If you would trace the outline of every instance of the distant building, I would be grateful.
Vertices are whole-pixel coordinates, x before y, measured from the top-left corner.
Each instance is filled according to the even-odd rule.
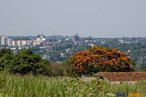
[[[75,43],[79,42],[80,37],[79,37],[77,33],[76,35],[72,37],[72,41]]]
[[[32,44],[32,40],[27,40],[27,46],[33,45]]]
[[[1,45],[6,45],[6,37],[5,36],[1,36]]]
[[[46,38],[42,33],[41,35],[37,35],[36,40],[37,41],[42,41],[42,42],[46,40]]]
[[[46,37],[42,34],[41,35],[37,35],[37,36],[33,41],[33,46],[39,45],[43,42],[46,41]]]
[[[12,40],[12,46],[15,47],[21,47],[28,46],[32,45],[32,40]]]
[[[17,46],[17,42],[14,40],[12,40],[12,45],[13,47]]]
[[[8,37],[4,36],[1,36],[0,39],[0,45],[5,46],[11,46],[12,44],[12,39]]]
[[[122,45],[124,42],[124,40],[122,39],[118,39],[118,40]]]
[[[12,39],[11,38],[7,38],[6,41],[7,46],[11,47],[12,45]]]
[[[27,41],[25,40],[17,40],[17,45],[18,47],[22,47],[27,45]]]

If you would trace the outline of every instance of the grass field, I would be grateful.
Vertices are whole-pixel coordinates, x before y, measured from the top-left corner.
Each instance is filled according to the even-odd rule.
[[[116,97],[117,93],[119,96],[122,95],[133,93],[138,93],[142,95],[143,96],[132,96],[132,95],[129,97],[144,97],[145,94],[146,96],[146,89],[145,91],[146,86],[146,82],[139,82],[135,84],[129,84],[125,83],[119,84],[114,85],[109,83],[109,82],[98,79],[90,81],[83,81],[79,78],[70,78],[66,77],[62,79],[60,78],[55,78],[57,77],[52,78],[39,76],[35,77],[31,75],[22,76],[18,75],[11,75],[7,73],[0,73],[0,97]]]

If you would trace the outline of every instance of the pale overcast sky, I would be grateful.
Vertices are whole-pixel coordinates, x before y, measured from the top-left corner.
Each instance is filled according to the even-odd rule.
[[[124,37],[141,36],[146,37],[146,0],[0,0],[0,35],[31,35],[44,34],[49,36],[50,35],[73,35],[77,33],[81,36],[105,37],[121,37],[126,36]]]

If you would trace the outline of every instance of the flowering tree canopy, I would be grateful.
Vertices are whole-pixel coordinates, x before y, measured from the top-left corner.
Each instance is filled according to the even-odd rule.
[[[123,71],[126,72],[135,70],[133,68],[133,62],[127,54],[118,50],[114,48],[110,49],[111,48],[99,47],[98,46],[81,52],[79,52],[74,55],[69,59],[69,63],[73,66],[73,70],[77,72],[78,73],[84,74],[88,74],[94,72],[94,73],[97,72],[102,71],[115,72],[119,72]]]

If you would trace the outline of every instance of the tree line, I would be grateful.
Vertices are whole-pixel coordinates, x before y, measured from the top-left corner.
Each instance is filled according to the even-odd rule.
[[[10,49],[0,49],[0,71],[7,71],[14,74],[23,74],[21,75],[29,74],[38,75],[57,76],[73,75],[77,74],[79,75],[86,74],[86,75],[99,72],[122,72],[134,71],[134,63],[129,56],[125,53],[113,48],[100,47],[96,46],[96,47],[88,49],[84,51],[79,52],[75,54],[70,58],[66,61],[59,64],[57,63],[52,63],[48,61],[50,60],[44,59],[39,55],[34,53],[29,49],[24,49],[14,54]]]

